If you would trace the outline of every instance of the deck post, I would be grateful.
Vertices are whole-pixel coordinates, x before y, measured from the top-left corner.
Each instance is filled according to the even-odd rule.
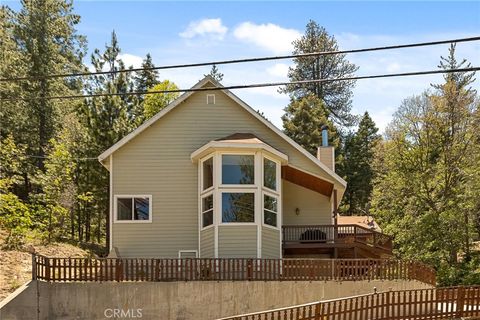
[[[337,244],[338,240],[338,221],[337,216],[338,212],[337,210],[338,204],[337,191],[335,188],[333,191],[333,210],[334,230],[334,244]],[[334,258],[337,259],[338,257],[338,249],[335,245],[334,250]]]
[[[37,280],[37,267],[36,256],[35,252],[33,252],[31,253],[32,263],[32,280]]]

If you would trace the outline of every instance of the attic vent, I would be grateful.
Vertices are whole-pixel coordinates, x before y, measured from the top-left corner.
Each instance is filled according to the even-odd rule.
[[[213,94],[207,94],[207,104],[215,104],[215,95]]]

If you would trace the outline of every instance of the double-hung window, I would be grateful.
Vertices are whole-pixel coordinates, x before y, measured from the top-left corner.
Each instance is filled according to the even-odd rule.
[[[213,193],[214,185],[214,157],[212,156],[202,161],[201,172],[201,201],[200,205],[201,209],[201,224],[202,228],[207,227],[214,224],[214,191]]]
[[[221,174],[221,205],[222,223],[255,223],[255,154],[221,154],[221,160],[222,165]]]
[[[263,157],[263,183],[262,188],[263,192],[263,224],[274,227],[278,227],[279,197],[279,166],[277,162],[270,159],[266,157]]]

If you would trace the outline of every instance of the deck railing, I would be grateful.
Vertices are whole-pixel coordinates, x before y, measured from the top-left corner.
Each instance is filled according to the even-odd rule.
[[[222,318],[218,320],[267,320],[271,319],[280,320],[343,320],[362,319],[379,320],[396,319],[400,320],[415,319],[468,319],[480,317],[480,286],[473,286],[469,287],[455,287],[411,290],[391,291],[323,301],[283,308]]]
[[[57,282],[80,281],[227,281],[247,280],[258,281],[321,281],[332,280],[345,281],[368,280],[416,280],[429,284],[435,285],[435,273],[433,269],[419,262],[382,259],[247,259],[239,258],[225,259],[221,258],[217,259],[209,258],[193,259],[119,258],[115,259],[77,258],[54,258],[37,255],[33,255],[32,275],[34,279]]]
[[[287,244],[301,244],[344,243],[353,242],[362,244],[389,252],[392,252],[392,237],[376,231],[354,224],[348,225],[339,225],[336,227],[333,225],[290,225],[282,226],[282,237],[284,245]]]

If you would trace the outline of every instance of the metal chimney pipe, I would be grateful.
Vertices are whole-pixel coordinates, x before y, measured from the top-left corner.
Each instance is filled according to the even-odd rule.
[[[324,125],[321,127],[322,133],[322,146],[324,147],[328,147],[329,143],[328,142],[328,125]]]

